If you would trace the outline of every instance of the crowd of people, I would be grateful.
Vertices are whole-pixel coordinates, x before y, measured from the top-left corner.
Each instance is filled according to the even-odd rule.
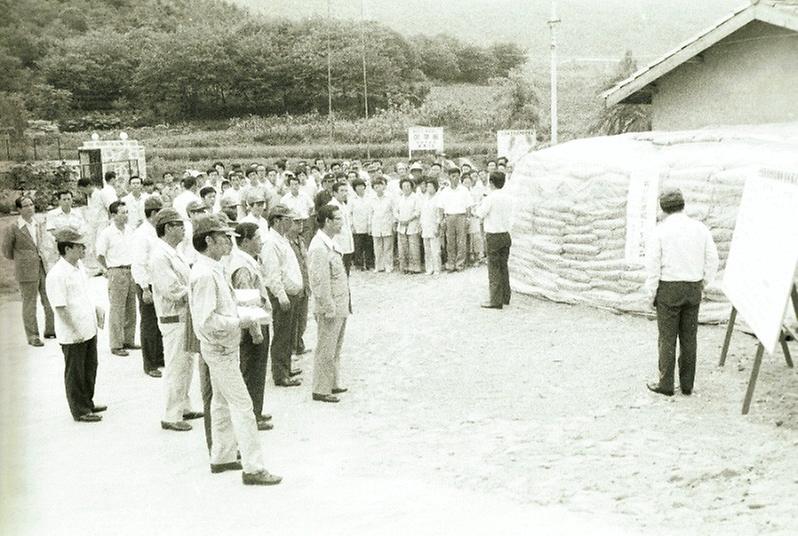
[[[5,256],[14,260],[23,302],[23,323],[29,345],[41,347],[35,300],[40,299],[45,312],[44,339],[57,338],[65,358],[65,389],[71,414],[77,422],[100,422],[107,407],[93,402],[97,364],[97,333],[107,320],[104,309],[93,301],[88,277],[99,274],[107,278],[109,347],[113,355],[127,357],[131,350],[141,350],[144,374],[164,380],[164,406],[161,428],[171,431],[191,431],[189,420],[203,418],[212,473],[242,469],[244,484],[270,485],[282,480],[265,470],[256,431],[273,429],[272,416],[263,413],[268,358],[274,386],[290,388],[302,385],[302,370],[294,367],[293,357],[310,352],[303,342],[310,311],[314,315],[317,333],[311,394],[314,401],[337,403],[347,390],[340,380],[340,360],[347,318],[352,309],[349,279],[351,269],[438,275],[443,269],[454,272],[489,258],[490,301],[482,306],[499,309],[510,302],[508,267],[513,202],[501,190],[505,182],[506,160],[491,161],[483,172],[467,162],[400,163],[388,174],[377,159],[362,169],[358,161],[325,163],[322,159],[288,168],[283,160],[270,167],[255,163],[245,168],[235,165],[228,171],[220,161],[204,173],[189,170],[179,179],[167,172],[155,183],[137,176],[123,178],[109,171],[100,185],[88,178],[79,179],[76,192],[68,189],[56,193],[57,207],[38,218],[31,198],[24,195],[15,200],[20,219],[9,227],[2,243]],[[197,367],[203,400],[202,412],[193,409],[188,390]],[[74,208],[75,197],[85,197],[85,208]],[[138,325],[140,346],[135,342]]]

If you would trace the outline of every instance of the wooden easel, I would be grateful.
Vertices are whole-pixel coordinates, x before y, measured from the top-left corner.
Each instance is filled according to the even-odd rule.
[[[764,346],[758,342],[752,370],[743,404],[742,413],[744,415],[748,414],[751,402],[754,392],[764,352]],[[737,315],[737,310],[733,306],[730,316],[719,363],[719,367],[724,367]],[[787,335],[790,334],[794,339],[798,338],[787,326],[783,326],[781,332],[779,340],[788,367],[793,368],[794,366],[787,342]],[[798,287],[793,285],[791,292],[791,299],[796,316],[798,319]]]

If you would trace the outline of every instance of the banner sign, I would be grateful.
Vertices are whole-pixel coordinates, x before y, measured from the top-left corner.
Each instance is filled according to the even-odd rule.
[[[789,171],[785,169],[763,169],[746,180],[723,279],[723,289],[733,305],[753,331],[768,353],[773,353],[779,341],[798,262],[798,168]]]
[[[511,164],[515,164],[518,160],[532,150],[536,145],[536,132],[533,130],[499,130],[497,133],[497,156],[502,157],[506,157]]]
[[[644,262],[647,246],[656,226],[656,221],[658,210],[659,182],[659,169],[644,169],[632,172],[630,179],[627,200],[626,229],[625,258],[627,262],[640,264]]]
[[[410,127],[408,130],[408,141],[409,151],[432,151],[443,152],[444,144],[443,127]]]

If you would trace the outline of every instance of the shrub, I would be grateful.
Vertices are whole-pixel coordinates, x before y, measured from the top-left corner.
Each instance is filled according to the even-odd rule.
[[[53,205],[53,197],[55,192],[66,187],[70,187],[73,183],[72,170],[65,166],[52,166],[44,164],[28,164],[15,165],[0,175],[0,190],[16,193],[12,194],[12,199],[23,193],[32,194],[37,211],[42,211]]]

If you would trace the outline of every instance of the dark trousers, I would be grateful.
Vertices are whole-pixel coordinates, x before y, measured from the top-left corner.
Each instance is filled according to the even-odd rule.
[[[659,389],[674,391],[674,378],[676,343],[678,337],[679,343],[679,372],[681,391],[692,391],[694,383],[696,363],[698,316],[703,287],[702,282],[670,282],[660,281],[658,288],[655,303],[657,315],[659,362]]]
[[[97,357],[97,339],[96,335],[89,340],[79,343],[61,345],[65,360],[64,380],[67,400],[72,416],[76,421],[80,416],[92,413],[94,405],[93,399],[95,388],[96,375],[98,362]]]
[[[354,245],[353,262],[356,267],[367,270],[374,268],[374,258],[372,237],[368,234],[353,234]]]
[[[210,379],[210,373],[208,367],[201,355],[198,361],[201,394],[203,402],[204,422],[204,427],[206,444],[210,454],[212,443],[212,437],[211,404],[213,391]]]
[[[489,300],[490,304],[497,306],[509,304],[511,293],[509,277],[508,261],[510,249],[512,241],[509,233],[487,233],[486,238],[488,265],[489,293],[490,297]]]
[[[351,268],[353,255],[352,253],[347,253],[349,254],[343,254],[342,256],[342,260],[344,264],[346,274],[348,275],[349,277]]]
[[[258,344],[254,343],[249,329],[243,330],[240,346],[240,366],[245,385],[252,401],[256,419],[260,417],[263,411],[265,382],[267,370],[267,364],[269,353],[270,335],[268,325],[260,325],[263,341]]]
[[[143,367],[145,372],[156,369],[159,367],[164,367],[164,354],[162,336],[157,321],[157,317],[153,303],[146,304],[142,298],[143,292],[141,288],[137,286],[137,293],[141,320],[140,325],[140,338],[142,349]]]
[[[295,309],[293,307],[294,315],[294,325],[293,350],[295,354],[302,354],[305,350],[305,346],[303,338],[307,326],[309,297],[307,292],[303,292],[300,298],[299,296]]]
[[[277,299],[269,292],[269,298],[272,306],[273,330],[271,345],[272,366],[271,364],[273,382],[278,384],[290,379],[291,363],[291,358],[293,350],[294,330],[294,321],[295,317],[293,313],[300,296],[288,296],[292,307],[287,311],[283,311]]]

